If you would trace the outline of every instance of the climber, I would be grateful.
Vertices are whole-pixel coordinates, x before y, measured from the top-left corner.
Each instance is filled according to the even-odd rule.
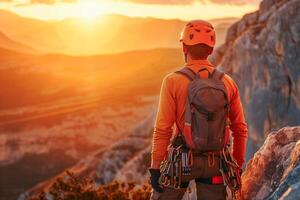
[[[223,183],[223,175],[220,171],[220,163],[221,156],[218,152],[222,151],[229,142],[229,129],[231,130],[232,142],[232,152],[229,153],[235,159],[240,171],[245,159],[246,144],[247,138],[247,126],[244,117],[243,110],[236,83],[227,75],[215,69],[207,59],[213,51],[216,40],[214,28],[210,23],[202,20],[195,20],[186,24],[180,38],[182,45],[186,63],[184,68],[168,75],[163,80],[160,95],[158,111],[155,123],[152,143],[151,164],[149,171],[151,176],[150,180],[152,188],[151,200],[171,200],[182,199],[190,180],[195,179],[196,183],[198,200],[221,200],[226,199],[226,188]],[[182,175],[182,184],[176,189],[163,186],[160,182],[161,172],[160,168],[162,162],[167,156],[171,139],[181,134],[184,138],[188,147],[192,153],[192,163],[190,175]],[[191,94],[196,91],[192,90],[198,87],[197,93]],[[201,104],[207,107],[199,107],[197,103]],[[201,84],[209,84],[204,87]],[[201,96],[197,100],[197,95]],[[207,130],[209,126],[212,130]]]

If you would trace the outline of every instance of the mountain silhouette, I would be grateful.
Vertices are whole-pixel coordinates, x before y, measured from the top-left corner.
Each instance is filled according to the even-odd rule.
[[[179,20],[169,20],[154,18],[146,18],[130,17],[114,14],[101,16],[90,22],[82,19],[72,18],[55,21],[44,21],[22,17],[8,11],[0,10],[0,30],[11,38],[33,47],[42,52],[51,52],[76,55],[84,55],[99,54],[116,53],[137,50],[159,48],[180,48],[179,38],[180,33],[186,22]],[[223,19],[210,20],[215,25],[217,34],[217,46],[223,44],[227,28],[238,19],[234,18],[225,18]]]

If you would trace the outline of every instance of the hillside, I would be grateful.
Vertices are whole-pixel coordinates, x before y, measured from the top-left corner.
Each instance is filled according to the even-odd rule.
[[[168,20],[153,18],[136,18],[119,15],[105,15],[98,18],[91,22],[85,21],[81,19],[66,19],[59,21],[44,21],[25,18],[4,10],[0,10],[0,30],[11,38],[33,47],[43,52],[51,52],[76,55],[83,55],[117,53],[135,50],[159,48],[180,48],[180,43],[178,42],[180,33],[186,22],[178,20]],[[232,18],[227,18],[223,19],[212,20],[218,34],[217,41],[218,46],[224,42],[227,28],[238,19]],[[79,45],[78,41],[85,41]]]
[[[128,182],[133,181],[141,184],[145,182],[145,177],[150,159],[149,148],[150,142],[150,138],[152,134],[152,125],[154,121],[154,113],[153,113],[130,131],[128,137],[114,144],[108,148],[100,150],[85,158],[72,167],[68,169],[75,174],[76,177],[81,178],[89,177],[98,184],[107,184],[115,180],[122,180],[117,175],[122,169],[126,169],[127,164],[133,162],[138,168],[131,168],[130,171],[134,171],[134,177],[130,177],[124,181]],[[19,199],[22,200],[35,194],[42,190],[47,191],[56,180],[56,179],[65,177],[65,172],[64,172],[52,178],[37,185],[20,196]],[[143,160],[139,162],[134,161],[137,159]]]

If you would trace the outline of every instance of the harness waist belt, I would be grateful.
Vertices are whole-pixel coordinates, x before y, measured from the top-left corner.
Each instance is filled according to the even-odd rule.
[[[212,176],[214,177],[206,178],[196,178],[195,180],[196,184],[197,182],[200,183],[215,185],[218,185],[223,184],[223,177],[221,176]],[[189,182],[182,182],[180,188],[187,188],[189,184]]]
[[[221,176],[212,176],[214,177],[206,178],[196,178],[195,181],[196,182],[207,184],[211,184],[215,185],[219,184],[223,184],[223,177]]]

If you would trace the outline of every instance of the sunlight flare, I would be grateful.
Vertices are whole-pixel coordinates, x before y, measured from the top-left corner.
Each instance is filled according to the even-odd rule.
[[[78,13],[78,17],[83,18],[85,20],[92,20],[98,17],[102,14],[103,9],[100,5],[95,2],[91,1],[86,1],[84,2],[82,1],[77,4],[76,5],[76,9]]]

